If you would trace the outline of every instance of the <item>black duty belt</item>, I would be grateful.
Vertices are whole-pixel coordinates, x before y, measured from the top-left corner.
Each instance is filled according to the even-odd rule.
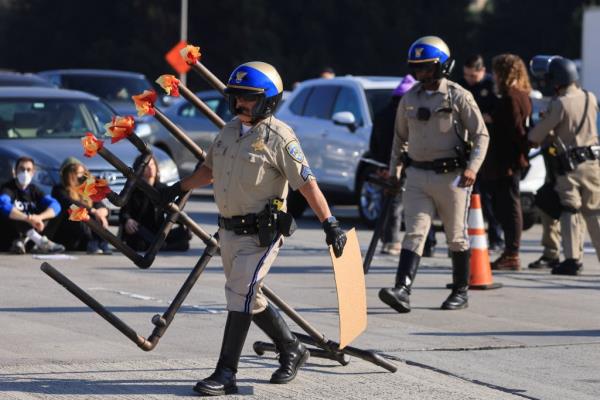
[[[258,232],[257,221],[257,214],[249,214],[242,216],[234,216],[230,218],[218,217],[218,226],[226,230],[231,230],[238,234],[255,234]]]
[[[587,161],[600,160],[600,145],[594,145],[592,146],[577,147],[568,150],[568,154],[575,162],[580,163]]]
[[[460,158],[444,158],[438,159],[431,161],[416,161],[408,158],[408,166],[414,167],[420,169],[427,170],[431,170],[439,174],[452,172],[457,169],[464,168],[464,166]]]

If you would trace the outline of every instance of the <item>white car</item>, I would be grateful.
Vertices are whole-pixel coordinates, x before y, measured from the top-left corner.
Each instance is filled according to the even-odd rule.
[[[360,161],[367,155],[374,116],[390,102],[392,93],[403,77],[344,76],[331,79],[316,79],[305,81],[298,85],[275,115],[293,129],[298,137],[311,168],[328,200],[332,204],[355,204],[359,206],[360,216],[371,225],[379,215],[372,212],[373,205],[380,206],[380,199],[363,198],[363,186],[367,171],[366,164]],[[288,199],[288,209],[296,216],[300,216],[306,207],[304,199],[297,192],[290,192]]]

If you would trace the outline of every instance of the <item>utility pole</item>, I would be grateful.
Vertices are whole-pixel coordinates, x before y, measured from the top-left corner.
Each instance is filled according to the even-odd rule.
[[[188,0],[181,0],[180,27],[180,40],[187,43],[188,33]],[[183,73],[178,77],[183,85],[186,85],[186,80],[187,74]]]

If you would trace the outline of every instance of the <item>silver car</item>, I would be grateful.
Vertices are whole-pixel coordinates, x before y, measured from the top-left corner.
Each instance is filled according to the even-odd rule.
[[[332,79],[316,79],[303,82],[297,87],[277,113],[278,118],[290,125],[298,137],[312,169],[328,199],[333,204],[357,204],[361,217],[367,224],[373,224],[379,215],[380,197],[373,196],[374,192],[365,179],[370,170],[362,159],[367,157],[374,116],[390,102],[393,90],[399,84],[401,77],[346,76]],[[290,211],[297,216],[301,214],[307,206],[302,197],[292,191],[288,198]]]
[[[122,174],[100,156],[89,158],[84,157],[80,138],[90,131],[100,138],[105,134],[104,124],[110,121],[115,113],[111,108],[96,97],[82,92],[52,88],[6,87],[0,89],[0,182],[5,182],[12,178],[12,170],[17,159],[22,156],[28,156],[34,159],[37,165],[37,171],[33,181],[45,192],[50,193],[52,186],[60,182],[59,172],[60,166],[67,157],[74,156],[80,159],[94,175],[107,179],[112,189],[118,193],[122,190],[125,180]],[[155,154],[158,161],[163,183],[173,183],[179,179],[176,165],[164,151],[156,149]],[[111,145],[108,139],[104,145],[128,165],[132,165],[139,152],[127,140]]]
[[[183,98],[175,99],[168,108],[162,110],[167,117],[178,126],[200,147],[206,151],[212,143],[219,130],[207,117],[194,106]],[[146,141],[170,155],[178,166],[180,175],[184,177],[193,171],[198,161],[176,138],[161,126],[147,136],[142,136]],[[214,112],[226,122],[232,118],[226,99],[216,91],[203,91],[195,94]]]

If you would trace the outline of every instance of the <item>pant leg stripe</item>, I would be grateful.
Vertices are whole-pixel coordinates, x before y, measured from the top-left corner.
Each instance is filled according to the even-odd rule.
[[[247,292],[244,308],[244,312],[248,314],[250,313],[250,306],[252,297],[254,292],[254,288],[256,284],[259,271],[263,265],[265,260],[270,253],[273,249],[275,244],[279,241],[280,237],[279,234],[275,239],[269,246],[269,247],[265,253],[261,258],[258,263],[256,267],[250,284],[248,294]]]

